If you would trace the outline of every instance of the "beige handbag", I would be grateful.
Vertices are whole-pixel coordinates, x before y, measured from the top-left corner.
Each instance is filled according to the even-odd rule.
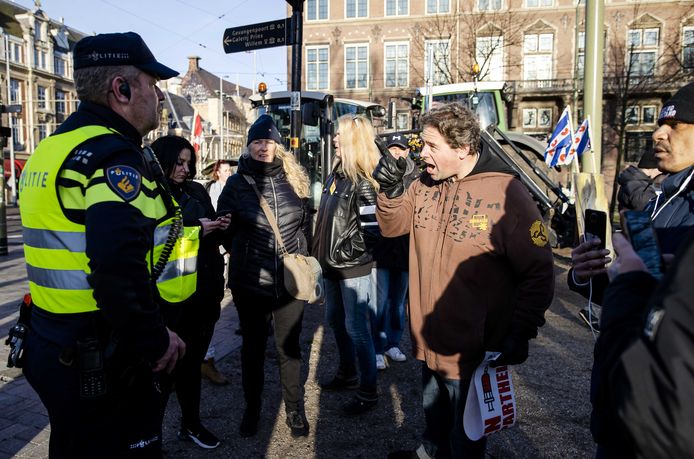
[[[321,266],[316,258],[299,254],[292,254],[288,253],[284,244],[275,218],[266,200],[259,191],[253,178],[244,174],[244,178],[251,186],[258,197],[262,209],[272,228],[276,238],[284,268],[284,284],[285,288],[292,297],[312,303],[322,303],[324,294],[322,272]]]

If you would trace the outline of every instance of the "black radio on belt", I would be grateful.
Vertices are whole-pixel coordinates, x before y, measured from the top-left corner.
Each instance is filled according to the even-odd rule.
[[[14,367],[21,368],[23,364],[23,345],[28,329],[23,323],[17,323],[10,329],[8,337],[5,344],[10,346],[10,351],[8,357],[7,367],[11,368]]]
[[[106,376],[103,364],[103,354],[100,348],[97,340],[89,340],[77,343],[77,354],[79,367],[80,387],[80,397],[84,399],[100,397],[106,393]]]
[[[10,369],[11,367],[22,368],[24,357],[23,348],[28,331],[30,322],[31,306],[31,294],[25,294],[19,305],[19,317],[18,321],[9,331],[8,337],[5,342],[10,348],[7,365]]]

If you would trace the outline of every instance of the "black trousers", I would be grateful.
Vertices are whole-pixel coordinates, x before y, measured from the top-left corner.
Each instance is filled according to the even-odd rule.
[[[80,385],[79,372],[76,364],[68,366],[58,360],[64,351],[60,346],[30,331],[25,344],[25,354],[24,373],[29,383],[38,394],[48,412],[51,428],[49,447],[50,459],[78,458],[161,458],[161,438],[163,414],[159,402],[161,396],[155,374],[147,367],[126,367],[114,361],[106,361],[107,379],[107,394],[94,399],[85,400],[80,398]]]
[[[214,332],[215,325],[220,315],[220,303],[210,303],[195,296],[184,304],[177,324],[171,327],[186,344],[186,352],[184,357],[178,361],[174,370],[164,386],[163,395],[163,409],[165,409],[171,390],[171,385],[175,385],[176,394],[181,410],[182,417],[181,421],[182,427],[188,427],[195,428],[200,422],[201,376],[201,366],[210,343]]]
[[[234,302],[237,308],[242,334],[241,362],[242,366],[242,383],[246,404],[249,409],[260,409],[264,378],[264,361],[269,329],[272,323],[278,356],[282,392],[287,412],[303,409],[303,384],[301,378],[301,359],[300,338],[305,302],[288,296],[278,299],[254,294],[241,290],[233,290]]]

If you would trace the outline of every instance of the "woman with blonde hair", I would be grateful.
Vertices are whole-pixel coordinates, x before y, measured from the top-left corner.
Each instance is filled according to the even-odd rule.
[[[338,131],[334,137],[335,159],[332,172],[325,184],[318,212],[313,249],[313,253],[320,262],[323,269],[326,299],[326,320],[334,332],[340,360],[336,375],[328,382],[321,385],[324,390],[336,390],[357,389],[356,397],[341,408],[346,415],[359,415],[375,407],[378,401],[377,386],[377,374],[373,341],[368,325],[376,310],[376,292],[373,250],[380,237],[375,215],[376,194],[379,186],[371,176],[380,158],[379,150],[375,143],[375,132],[369,120],[362,116],[346,115],[338,119]]]
[[[300,337],[305,302],[291,297],[284,287],[283,265],[275,234],[260,204],[258,193],[264,198],[273,214],[288,253],[308,254],[307,237],[310,220],[308,209],[309,183],[308,177],[293,155],[285,150],[273,119],[268,115],[263,115],[249,128],[246,152],[240,156],[237,173],[228,179],[218,201],[218,214],[232,214],[225,244],[231,255],[228,273],[228,281],[238,313],[242,337],[241,359],[242,369],[242,384],[246,406],[239,430],[240,436],[249,437],[256,434],[261,412],[261,400],[264,381],[264,363],[268,332],[272,320],[280,371],[280,378],[286,414],[286,422],[293,437],[308,436],[309,426],[304,413],[303,400],[304,392],[301,377],[301,362]]]

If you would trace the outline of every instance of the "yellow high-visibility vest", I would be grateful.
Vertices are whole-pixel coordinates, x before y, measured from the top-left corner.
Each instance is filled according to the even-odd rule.
[[[85,226],[70,220],[63,214],[61,202],[74,209],[86,209],[90,206],[102,202],[123,202],[121,198],[111,191],[106,183],[94,184],[88,200],[84,192],[93,178],[103,177],[103,170],[97,170],[90,178],[73,170],[64,170],[62,174],[83,184],[82,190],[74,188],[59,197],[56,181],[61,167],[69,154],[78,146],[91,138],[107,134],[120,135],[115,131],[102,126],[87,126],[49,137],[42,141],[27,162],[20,178],[21,215],[23,230],[25,260],[33,303],[42,309],[56,314],[68,314],[88,312],[98,310],[87,276],[90,272],[86,252]],[[170,282],[177,274],[186,279],[179,282],[180,289],[175,292],[164,289],[167,301],[175,302],[189,297],[195,290],[195,276],[184,270],[178,270],[175,263],[179,258],[188,259],[194,249],[193,259],[197,254],[195,243],[188,244],[176,243],[169,260],[174,266],[168,276]],[[152,191],[153,199],[142,192],[128,204],[135,206],[145,217],[158,221],[163,220],[159,225],[165,226],[172,221],[166,218],[169,212],[155,182],[142,177],[142,186]],[[158,260],[153,251],[148,260]],[[162,250],[155,244],[153,249]]]

